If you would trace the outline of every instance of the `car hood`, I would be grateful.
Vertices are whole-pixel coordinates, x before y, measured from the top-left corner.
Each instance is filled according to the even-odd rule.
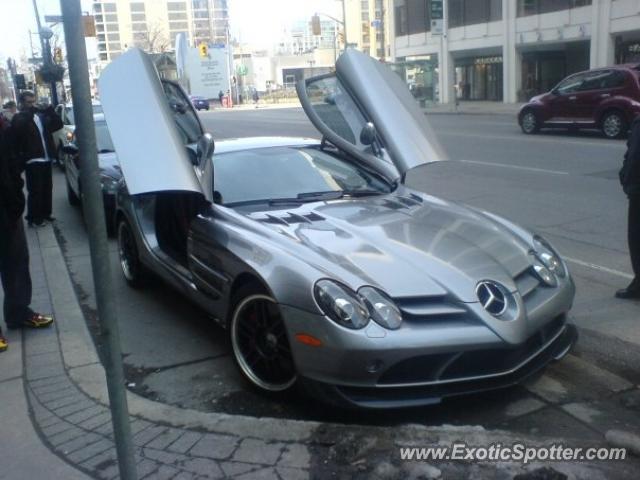
[[[334,277],[343,280],[353,288],[357,288],[356,282],[378,286],[394,298],[405,297],[451,295],[464,302],[477,302],[476,287],[480,280],[489,279],[499,282],[512,291],[517,290],[514,278],[530,266],[529,245],[505,226],[467,208],[431,196],[403,193],[358,199],[351,199],[304,205],[294,209],[254,213],[249,216],[281,234],[284,242],[291,242],[287,249],[291,252],[298,251],[306,259]]]
[[[116,153],[112,152],[106,153],[98,153],[98,161],[100,172],[102,173],[118,179],[122,177],[122,173],[117,157]]]

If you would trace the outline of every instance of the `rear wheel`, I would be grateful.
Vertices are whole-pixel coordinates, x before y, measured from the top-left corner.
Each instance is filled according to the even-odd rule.
[[[601,129],[603,133],[607,138],[614,139],[621,138],[626,131],[626,123],[621,113],[617,111],[608,111],[602,118],[601,125]]]
[[[145,271],[144,267],[140,261],[138,251],[133,232],[128,222],[124,219],[120,219],[118,224],[117,233],[118,248],[121,268],[125,279],[129,285],[135,288],[139,288],[144,285],[145,275]]]
[[[245,378],[261,391],[275,393],[289,391],[296,383],[297,375],[285,326],[276,301],[270,296],[255,286],[248,286],[240,289],[236,295],[230,323],[230,335],[235,360]]]
[[[537,116],[533,110],[526,110],[523,114],[521,118],[521,127],[522,131],[526,134],[533,134],[538,132],[540,128],[539,122]]]
[[[73,190],[70,184],[68,178],[66,181],[67,196],[69,204],[73,206],[79,206],[80,204],[80,199]]]

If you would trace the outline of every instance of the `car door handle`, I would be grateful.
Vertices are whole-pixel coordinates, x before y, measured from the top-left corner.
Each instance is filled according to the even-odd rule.
[[[602,94],[601,93],[600,98],[607,98],[611,97],[611,94]]]
[[[567,98],[570,100],[576,100],[577,98],[577,96],[571,96]]]

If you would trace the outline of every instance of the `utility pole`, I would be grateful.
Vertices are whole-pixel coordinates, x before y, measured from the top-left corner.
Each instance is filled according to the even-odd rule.
[[[106,227],[102,194],[99,176],[95,130],[92,107],[86,50],[80,0],[60,0],[62,11],[70,79],[73,92],[73,106],[76,126],[77,142],[80,154],[80,175],[83,188],[83,210],[88,229],[92,268],[101,332],[105,339],[104,363],[120,476],[124,480],[136,480],[137,476],[124,380],[120,342],[116,311],[116,299],[109,258]]]

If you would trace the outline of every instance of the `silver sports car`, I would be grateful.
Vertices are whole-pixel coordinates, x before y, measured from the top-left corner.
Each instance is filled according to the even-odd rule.
[[[343,405],[383,408],[434,403],[445,397],[512,385],[566,354],[577,338],[576,328],[566,321],[576,290],[566,265],[549,243],[500,217],[446,201],[404,186],[405,174],[414,167],[444,159],[425,118],[403,81],[384,65],[350,48],[337,61],[335,73],[302,81],[297,90],[305,112],[322,135],[322,141],[298,138],[247,138],[216,142],[204,131],[188,97],[177,84],[161,80],[149,58],[133,48],[107,66],[100,80],[101,99],[126,183],[117,194],[118,243],[123,274],[132,286],[141,286],[150,274],[161,278],[204,309],[229,332],[234,357],[243,375],[256,388],[276,393],[301,385],[318,398]]]

